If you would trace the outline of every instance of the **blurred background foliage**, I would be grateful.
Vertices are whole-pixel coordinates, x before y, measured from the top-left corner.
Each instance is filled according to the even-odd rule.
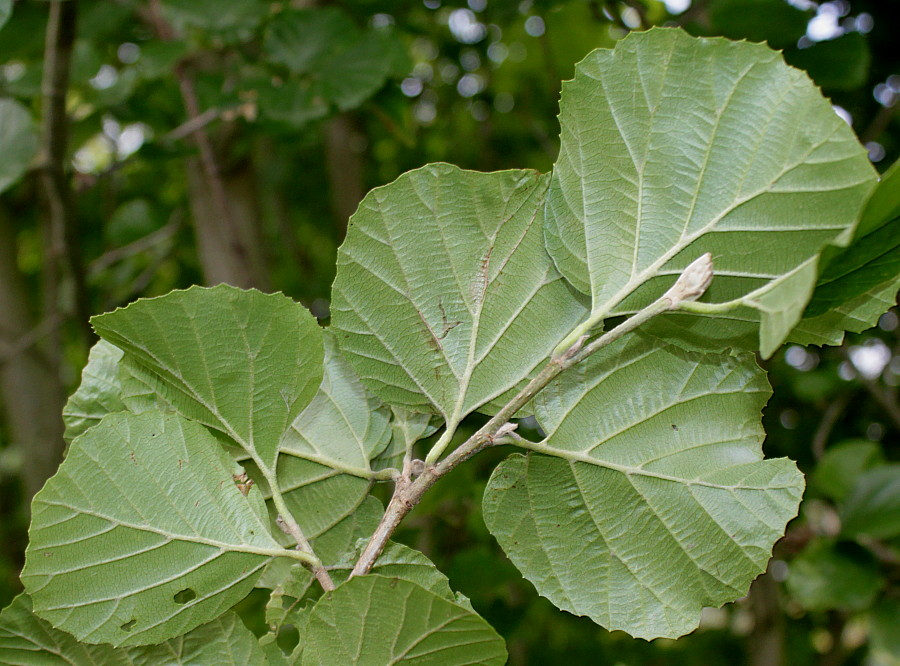
[[[522,0],[336,0],[332,2],[244,0],[0,0],[0,444],[0,607],[19,591],[18,575],[27,541],[28,499],[57,465],[62,452],[60,408],[77,383],[92,339],[86,316],[192,284],[222,283],[286,292],[326,322],[335,255],[350,215],[365,192],[429,161],[446,161],[471,169],[550,168],[557,151],[557,104],[561,81],[572,77],[575,63],[595,47],[609,47],[629,31],[678,24],[693,33],[767,42],[795,66],[806,70],[856,132],[882,172],[900,155],[900,50],[897,45],[900,3],[883,0]],[[489,451],[443,480],[404,524],[398,538],[426,552],[507,640],[513,664],[900,664],[900,322],[895,308],[871,332],[850,336],[841,348],[786,348],[767,364],[775,393],[765,413],[768,455],[794,457],[808,476],[808,490],[800,513],[777,548],[768,573],[756,580],[748,597],[722,609],[707,609],[700,630],[678,641],[637,641],[554,609],[510,565],[485,529],[478,505],[489,471],[507,452]],[[261,632],[260,599],[252,596],[239,607],[248,625]],[[476,415],[457,435],[464,438],[480,424]]]

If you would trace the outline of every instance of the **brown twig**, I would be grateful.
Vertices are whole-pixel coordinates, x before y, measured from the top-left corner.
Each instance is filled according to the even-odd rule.
[[[63,314],[59,312],[55,312],[52,316],[43,320],[33,328],[13,342],[8,344],[0,341],[0,366],[11,357],[17,356],[29,350],[33,347],[43,338],[49,335],[58,329],[66,320]]]
[[[813,454],[817,460],[823,456],[828,439],[835,425],[846,408],[849,403],[851,397],[851,393],[844,393],[828,405],[818,426],[815,432],[812,440],[811,449]]]
[[[90,313],[80,247],[78,226],[73,203],[73,194],[65,169],[68,146],[68,117],[66,111],[66,102],[75,36],[78,5],[76,0],[56,0],[51,3],[45,42],[44,73],[41,86],[42,105],[40,149],[40,183],[46,210],[44,229],[45,258],[44,293],[46,319],[55,319],[59,314],[60,280],[66,271],[73,283],[75,316],[86,345],[95,338],[88,321]]]
[[[888,106],[881,106],[865,129],[859,135],[861,143],[865,144],[869,142],[877,140],[889,126],[892,118],[897,109],[900,108],[900,102],[895,102],[895,104]]]
[[[198,131],[202,129],[222,116],[223,111],[214,107],[204,111],[196,116],[191,117],[186,121],[163,136],[163,142],[172,142],[186,138]]]
[[[869,393],[876,402],[880,405],[895,427],[900,431],[900,406],[895,399],[892,398],[884,387],[876,381],[860,377],[863,386]]]
[[[127,258],[144,252],[169,239],[176,234],[181,225],[181,220],[176,218],[162,227],[128,244],[108,251],[93,261],[88,268],[88,274],[96,275],[114,264]]]

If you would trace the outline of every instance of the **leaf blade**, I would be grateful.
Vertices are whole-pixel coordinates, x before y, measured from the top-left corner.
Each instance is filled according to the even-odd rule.
[[[118,645],[155,643],[172,638],[216,617],[248,593],[271,557],[285,553],[271,537],[262,497],[254,489],[245,497],[232,480],[237,466],[203,427],[173,414],[150,412],[135,416],[124,412],[110,415],[75,441],[59,471],[35,497],[30,538],[22,579],[39,615],[83,641]],[[181,601],[178,595],[185,591],[190,598]]]
[[[450,165],[434,164],[406,173],[391,184],[370,192],[352,219],[347,239],[340,250],[332,303],[333,321],[341,346],[367,386],[387,403],[438,412],[454,424],[475,409],[489,410],[527,377],[585,312],[554,270],[542,246],[539,215],[546,179],[533,172],[511,171],[486,174],[464,171]]]
[[[764,570],[773,544],[796,511],[803,484],[794,464],[786,459],[762,461],[760,411],[770,391],[751,356],[739,358],[688,353],[639,336],[614,343],[575,368],[572,376],[563,375],[537,399],[538,419],[548,434],[544,442],[522,445],[533,452],[508,458],[494,472],[486,490],[483,508],[487,526],[522,573],[558,607],[590,618],[609,629],[622,629],[640,638],[677,637],[696,627],[703,604],[721,605],[744,594],[752,579]]]
[[[312,315],[298,304],[281,295],[241,290],[224,284],[209,288],[192,288],[151,299],[141,299],[123,309],[91,318],[97,334],[123,350],[132,361],[131,372],[144,371],[138,378],[151,387],[185,417],[226,433],[270,470],[274,468],[280,438],[293,419],[314,397],[322,378],[323,343],[321,330]]]
[[[504,664],[507,656],[503,641],[485,621],[470,610],[435,594],[411,582],[374,575],[354,577],[326,595],[314,607],[300,642],[305,641],[301,663],[305,666],[320,664],[375,663],[408,664]],[[374,619],[382,613],[389,621]]]
[[[547,198],[546,245],[559,270],[576,288],[592,296],[592,319],[634,312],[659,297],[685,266],[705,252],[713,253],[716,277],[703,300],[718,303],[740,300],[745,307],[743,332],[756,330],[761,320],[781,338],[800,317],[814,279],[807,270],[804,282],[791,285],[796,298],[779,297],[776,309],[761,299],[777,281],[816,257],[825,245],[851,226],[874,182],[874,173],[855,137],[803,74],[784,65],[779,55],[761,45],[692,38],[677,30],[657,29],[623,38],[613,50],[596,50],[577,66],[575,80],[564,85],[561,106],[562,145]],[[780,342],[764,338],[762,346],[770,353]],[[784,114],[805,119],[804,124],[779,120]],[[703,334],[690,336],[695,345],[705,344]],[[689,320],[716,315],[684,315]]]

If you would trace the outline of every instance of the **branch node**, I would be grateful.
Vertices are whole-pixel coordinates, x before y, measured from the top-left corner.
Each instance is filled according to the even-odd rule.
[[[487,442],[489,446],[504,444],[508,442],[511,439],[514,432],[518,427],[518,423],[506,422],[497,429],[495,433],[491,435],[487,435]]]
[[[575,356],[581,350],[588,339],[590,335],[586,334],[581,336],[569,347],[560,354],[552,358],[551,362],[561,366]]]
[[[291,536],[291,533],[283,518],[279,515],[276,519],[276,524],[286,535]]]
[[[423,460],[419,459],[415,459],[410,462],[408,470],[409,478],[412,479],[416,478],[422,474],[426,469],[426,464]]]

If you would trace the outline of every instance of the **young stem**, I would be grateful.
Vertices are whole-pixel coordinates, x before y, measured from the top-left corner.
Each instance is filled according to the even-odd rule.
[[[412,474],[413,464],[405,464],[385,513],[353,569],[351,577],[368,573],[377,560],[397,526],[420,500],[424,493],[448,472],[483,449],[496,443],[497,435],[508,435],[509,427],[498,433],[516,413],[562,372],[585,359],[592,354],[637,328],[650,319],[664,312],[679,308],[683,303],[700,297],[709,286],[712,276],[711,256],[707,253],[688,266],[673,287],[661,297],[619,325],[584,347],[585,336],[581,336],[563,353],[553,356],[540,372],[488,422],[445,458],[436,464],[428,463],[415,479]]]
[[[456,431],[457,424],[448,423],[444,432],[428,453],[425,460],[426,464],[433,465],[440,457],[450,443]]]
[[[335,586],[328,572],[313,550],[302,530],[285,503],[283,497],[277,487],[275,477],[264,472],[272,492],[272,500],[288,534],[295,540],[298,550],[310,556],[313,562],[306,564],[310,569],[325,591],[333,590]]]
[[[309,541],[305,536],[301,528],[286,504],[280,490],[274,469],[268,467],[256,453],[252,446],[247,445],[232,431],[231,436],[250,454],[251,458],[257,466],[268,484],[272,494],[272,498],[283,530],[296,542],[296,549],[308,555],[310,559],[306,564],[325,591],[333,590],[335,586],[328,572],[321,561],[316,555]]]

